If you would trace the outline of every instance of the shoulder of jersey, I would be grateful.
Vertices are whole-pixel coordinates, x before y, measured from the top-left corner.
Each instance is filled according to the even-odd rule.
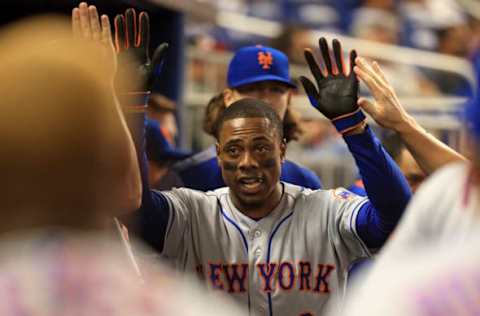
[[[343,200],[351,200],[359,196],[349,190],[342,187],[338,187],[338,188],[330,190],[331,194],[332,195],[334,199]]]
[[[223,195],[228,194],[229,190],[229,188],[227,187],[221,187],[223,188],[219,188],[212,191],[207,191],[206,194],[210,196],[214,196],[219,197]]]
[[[307,197],[310,196],[326,194],[328,193],[328,190],[324,190],[320,189],[316,190],[312,190],[312,189],[297,185],[285,182],[282,181],[283,184],[285,189],[285,194],[286,194],[294,198],[297,198],[301,196]]]

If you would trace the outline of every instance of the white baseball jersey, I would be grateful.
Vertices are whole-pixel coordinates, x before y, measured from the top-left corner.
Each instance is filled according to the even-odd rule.
[[[171,214],[164,247],[163,255],[182,270],[195,272],[204,279],[209,288],[223,291],[229,294],[251,315],[321,315],[332,295],[343,295],[349,266],[357,259],[369,256],[369,252],[356,233],[356,219],[359,209],[369,200],[357,196],[344,189],[313,191],[289,184],[283,183],[284,193],[278,206],[266,217],[256,221],[243,214],[233,204],[227,187],[207,193],[185,189],[178,189],[164,193],[170,204]]]
[[[480,315],[480,237],[478,233],[471,235],[469,240],[464,243],[452,242],[445,240],[433,247],[421,247],[385,264],[377,265],[369,277],[353,295],[348,300],[342,315],[347,316],[365,315],[374,316],[425,316]],[[331,315],[338,316],[338,312]]]
[[[5,316],[85,315],[92,316],[133,316],[186,315],[192,316],[205,315],[241,315],[232,306],[227,306],[225,300],[202,293],[198,286],[181,284],[175,274],[167,268],[143,264],[145,279],[143,283],[126,258],[125,250],[118,242],[102,234],[82,234],[62,231],[38,231],[29,235],[1,235],[0,248],[0,315]]]
[[[386,245],[380,253],[377,264],[382,264],[383,260],[395,260],[395,256],[402,256],[416,247],[423,246],[445,240],[456,240],[463,243],[473,233],[478,232],[480,225],[480,216],[478,188],[472,185],[469,179],[470,165],[466,163],[453,163],[442,168],[427,180],[419,189],[412,199],[399,225]]]

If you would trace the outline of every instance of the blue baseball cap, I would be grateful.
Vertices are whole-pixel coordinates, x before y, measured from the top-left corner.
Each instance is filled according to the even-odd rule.
[[[229,88],[236,88],[243,85],[264,81],[276,81],[284,83],[292,88],[296,88],[289,75],[289,66],[288,57],[280,51],[270,47],[258,45],[254,46],[243,47],[236,52],[229,64],[227,78],[227,83]]]
[[[193,154],[187,151],[180,150],[175,148],[168,142],[160,128],[159,122],[147,118],[145,134],[146,140],[146,150],[148,158],[153,161],[163,162],[170,161],[178,161],[187,158]]]

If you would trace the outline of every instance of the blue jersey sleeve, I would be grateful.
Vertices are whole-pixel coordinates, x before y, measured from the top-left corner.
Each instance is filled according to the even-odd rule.
[[[344,137],[350,151],[353,155],[360,172],[369,200],[360,210],[356,222],[357,230],[359,235],[368,247],[373,249],[381,247],[395,227],[404,211],[411,196],[411,192],[408,183],[400,170],[394,161],[385,151],[379,140],[375,136],[368,125],[364,133]]]
[[[164,242],[165,234],[168,224],[170,213],[168,200],[159,192],[150,190],[148,179],[148,168],[145,150],[145,128],[146,118],[144,112],[134,111],[126,114],[127,124],[134,141],[141,173],[142,189],[142,201],[140,209],[123,219],[128,228],[133,234],[137,235],[153,248],[160,252],[162,251]]]

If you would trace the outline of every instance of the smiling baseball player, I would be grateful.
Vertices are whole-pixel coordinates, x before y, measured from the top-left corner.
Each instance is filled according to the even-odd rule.
[[[305,78],[301,78],[312,104],[329,118],[343,136],[353,155],[364,179],[369,199],[358,197],[343,189],[313,191],[302,187],[280,182],[280,169],[285,157],[286,146],[281,119],[269,105],[260,100],[247,98],[235,102],[224,111],[215,128],[218,161],[227,187],[205,193],[188,189],[178,189],[168,192],[150,191],[144,178],[142,206],[132,221],[141,237],[180,270],[197,273],[210,289],[228,293],[250,315],[321,315],[332,295],[341,296],[344,292],[348,268],[357,259],[370,256],[370,249],[380,248],[399,219],[410,197],[408,185],[398,168],[384,151],[380,143],[365,123],[365,118],[357,105],[358,80],[351,70],[348,75],[344,69],[340,43],[334,39],[333,46],[338,72],[333,72],[326,40],[321,38],[320,45],[326,68],[323,74],[310,51],[304,53],[318,85]],[[137,148],[142,149],[143,138],[135,138]],[[350,68],[353,68],[356,53],[350,54]],[[132,134],[137,137],[144,126],[137,126],[138,130]]]

